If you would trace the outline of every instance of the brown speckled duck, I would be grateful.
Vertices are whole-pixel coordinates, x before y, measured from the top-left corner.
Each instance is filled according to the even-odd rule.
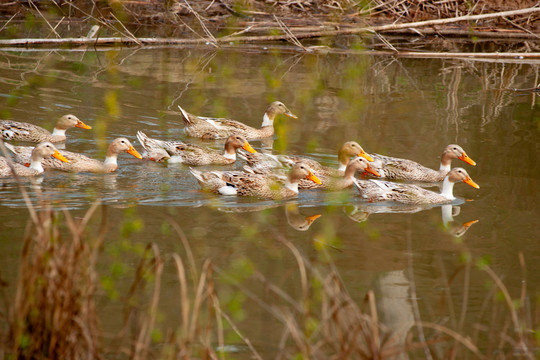
[[[142,157],[151,160],[158,158],[164,160],[166,156],[159,151],[164,151],[168,156],[168,163],[182,163],[188,165],[198,166],[203,165],[222,165],[231,164],[236,161],[236,151],[241,148],[251,153],[257,153],[242,135],[232,135],[227,138],[224,147],[224,151],[220,151],[206,147],[197,146],[197,145],[178,142],[169,142],[150,138],[139,130],[137,137],[146,151]]]
[[[343,175],[348,163],[352,157],[362,157],[370,161],[373,160],[371,156],[365,152],[363,148],[355,141],[348,141],[343,144],[338,151],[338,157],[339,167],[336,169],[332,167],[325,166],[314,160],[307,158],[298,156],[278,155],[274,155],[265,153],[249,154],[241,152],[240,156],[245,159],[249,166],[253,168],[257,172],[268,172],[275,168],[286,166],[290,166],[301,162],[307,165],[320,177],[329,177],[327,176],[339,177]]]
[[[0,120],[0,136],[5,140],[23,141],[32,142],[43,142],[47,141],[53,143],[62,142],[66,140],[66,130],[70,128],[77,127],[85,129],[91,129],[91,127],[85,124],[74,115],[70,114],[61,117],[58,121],[52,133],[42,127],[29,123],[6,120]]]
[[[63,156],[59,152],[51,142],[42,142],[32,149],[29,158],[29,163],[27,167],[17,163],[13,163],[13,169],[18,176],[34,176],[42,174],[44,171],[42,164],[42,160],[51,156],[56,158],[63,162],[69,161]],[[13,176],[12,170],[9,166],[6,158],[0,156],[0,177],[6,177]]]
[[[441,160],[440,169],[437,171],[423,166],[418,163],[411,160],[385,156],[377,154],[371,154],[374,160],[372,165],[380,174],[384,178],[394,180],[400,180],[424,182],[438,182],[443,181],[445,177],[451,169],[451,161],[454,159],[459,159],[471,165],[475,166],[476,164],[459,145],[451,144],[446,147],[442,153]]]
[[[251,196],[266,199],[273,199],[280,200],[294,197],[298,195],[298,184],[301,179],[306,178],[316,183],[321,182],[306,165],[301,163],[295,165],[289,172],[284,186],[279,184],[274,181],[273,177],[267,175],[233,171],[221,171],[201,172],[191,168],[191,172],[198,181],[202,189],[222,195]]]
[[[102,162],[88,157],[84,155],[77,153],[61,150],[61,154],[70,162],[60,162],[54,159],[44,159],[43,164],[44,168],[49,169],[55,169],[63,171],[74,172],[111,173],[118,169],[117,158],[120,153],[125,152],[141,160],[142,157],[126,138],[117,138],[110,143],[106,155],[105,161]],[[9,145],[8,147],[14,154],[15,161],[25,164],[28,160],[32,147],[16,146]]]
[[[463,182],[479,190],[479,185],[474,182],[463,168],[454,168],[448,173],[444,179],[441,192],[437,193],[412,184],[403,184],[386,181],[376,180],[356,180],[355,184],[361,196],[371,202],[390,201],[398,202],[408,204],[438,204],[449,203],[456,199],[453,194],[454,183]]]
[[[282,102],[276,101],[269,105],[264,114],[262,124],[260,129],[254,128],[237,121],[228,119],[220,118],[201,117],[189,113],[179,106],[179,108],[182,113],[182,118],[185,123],[185,131],[190,136],[205,139],[223,139],[233,135],[240,135],[249,140],[254,139],[259,139],[273,136],[274,132],[273,124],[275,117],[279,114],[283,114],[293,118],[297,118],[297,116],[290,112]]]

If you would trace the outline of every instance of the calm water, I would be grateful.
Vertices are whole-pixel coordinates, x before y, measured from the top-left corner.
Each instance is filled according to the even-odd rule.
[[[185,232],[198,265],[210,257],[219,270],[226,298],[238,290],[224,280],[243,263],[250,263],[255,270],[296,298],[300,293],[300,279],[295,258],[276,238],[284,235],[317,267],[326,263],[319,249],[325,246],[352,296],[360,305],[369,289],[375,289],[380,319],[393,330],[405,334],[413,329],[413,320],[449,325],[456,323],[462,307],[466,302],[465,328],[483,324],[497,334],[506,325],[507,317],[486,317],[482,309],[490,295],[489,276],[473,266],[464,302],[463,254],[486,259],[514,297],[518,300],[524,276],[517,257],[521,251],[525,255],[528,314],[535,314],[540,281],[539,203],[540,113],[535,94],[509,90],[531,88],[538,84],[538,63],[398,58],[363,55],[304,55],[290,51],[182,48],[176,49],[45,51],[0,51],[0,116],[35,123],[51,129],[59,116],[72,112],[95,130],[69,130],[66,148],[103,159],[106,142],[124,135],[141,151],[135,136],[137,129],[161,139],[185,139],[177,104],[196,114],[231,117],[257,127],[270,100],[282,100],[299,119],[279,118],[273,146],[274,152],[305,154],[328,164],[337,164],[336,150],[344,141],[356,140],[368,151],[413,159],[436,169],[442,149],[449,143],[459,143],[478,164],[475,168],[460,162],[481,187],[479,191],[459,183],[454,193],[464,199],[459,206],[416,209],[364,204],[353,191],[331,194],[318,191],[302,191],[297,200],[287,204],[251,199],[220,198],[201,192],[185,166],[170,166],[140,161],[123,153],[118,173],[108,175],[47,173],[42,180],[24,182],[34,201],[38,195],[50,200],[57,209],[71,209],[76,216],[82,216],[91,203],[99,199],[106,205],[110,228],[99,272],[104,278],[111,274],[110,264],[119,259],[114,250],[127,241],[135,247],[154,241],[164,254],[184,253],[179,238],[172,233],[167,221],[176,221]],[[19,188],[11,179],[0,179],[0,261],[3,279],[11,283],[16,278],[20,247],[28,216]],[[250,299],[243,299],[241,312],[234,314],[240,328],[266,356],[274,356],[281,335],[280,324]],[[179,313],[174,267],[167,263],[158,323],[162,328],[176,324]],[[119,303],[103,294],[99,304],[103,327],[112,333],[120,327]],[[242,285],[267,302],[273,300],[258,283],[241,277]],[[133,273],[136,251],[131,249],[126,259],[126,282]],[[303,218],[318,214],[322,215],[307,230]],[[459,233],[460,224],[479,219],[465,234]],[[126,223],[142,225],[126,234]],[[122,290],[124,278],[114,279]],[[221,142],[209,142],[209,146],[221,147]],[[259,150],[260,141],[251,142]]]

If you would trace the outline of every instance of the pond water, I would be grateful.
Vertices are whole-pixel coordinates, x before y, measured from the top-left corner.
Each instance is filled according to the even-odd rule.
[[[465,59],[420,59],[362,54],[303,54],[286,47],[213,49],[193,48],[39,50],[12,49],[0,52],[0,117],[35,123],[51,129],[59,116],[72,112],[94,130],[71,129],[65,148],[103,159],[106,143],[119,136],[125,136],[141,151],[135,135],[139,129],[156,138],[203,143],[185,136],[177,105],[197,115],[227,116],[258,127],[265,109],[272,100],[282,100],[299,119],[278,118],[272,148],[275,153],[303,154],[331,165],[337,164],[336,150],[344,141],[357,140],[366,151],[411,159],[437,169],[442,148],[451,143],[460,144],[477,163],[476,168],[457,161],[481,187],[477,190],[459,183],[453,192],[463,200],[453,207],[410,208],[364,203],[354,190],[335,193],[302,190],[297,199],[286,203],[216,196],[202,192],[186,166],[143,162],[126,154],[120,155],[118,172],[106,175],[48,172],[40,179],[22,183],[37,206],[40,195],[58,209],[69,209],[78,218],[98,199],[107,207],[109,229],[98,271],[103,278],[111,277],[111,264],[123,259],[112,250],[129,243],[124,265],[128,270],[113,280],[121,290],[132,276],[136,246],[155,242],[163,254],[184,253],[182,244],[169,225],[172,220],[183,230],[199,267],[209,257],[219,271],[218,283],[230,303],[240,303],[241,310],[230,310],[238,326],[265,358],[275,357],[283,335],[282,325],[254,300],[231,285],[231,276],[253,295],[272,303],[268,290],[248,276],[232,275],[248,267],[296,299],[301,295],[301,277],[295,257],[277,238],[286,237],[314,267],[325,267],[331,259],[352,298],[361,306],[369,289],[374,290],[380,321],[403,337],[416,328],[414,321],[452,326],[467,337],[479,330],[478,345],[488,355],[497,350],[498,334],[509,331],[504,301],[496,299],[489,275],[475,264],[482,258],[506,286],[513,299],[520,299],[524,283],[526,308],[519,319],[534,329],[540,285],[539,199],[540,113],[536,93],[513,91],[538,85],[538,63],[522,61],[488,61]],[[17,275],[19,255],[28,215],[19,187],[12,179],[0,179],[0,249],[3,280],[12,285]],[[174,265],[166,263],[157,327],[177,326],[180,315]],[[102,293],[98,304],[102,327],[108,332],[118,331],[123,321],[117,301]],[[239,339],[234,339],[234,358],[250,357]],[[304,218],[321,214],[309,227]],[[467,231],[461,224],[478,219]],[[519,263],[519,253],[524,254],[525,270]],[[220,141],[204,143],[220,149]],[[465,266],[464,258],[471,258],[471,268]],[[250,141],[260,151],[261,141]],[[242,162],[226,168],[242,168]],[[438,357],[446,357],[442,345]]]

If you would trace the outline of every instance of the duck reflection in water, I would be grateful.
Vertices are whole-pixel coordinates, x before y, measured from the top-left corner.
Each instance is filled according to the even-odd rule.
[[[310,227],[318,218],[322,216],[321,214],[316,214],[307,216],[301,213],[300,214],[298,201],[289,201],[284,204],[285,215],[288,225],[298,231],[307,231]],[[279,203],[271,203],[273,204],[250,206],[243,206],[241,207],[237,206],[217,207],[219,211],[231,213],[256,212],[281,206]]]
[[[305,216],[299,212],[298,202],[290,202],[284,205],[286,218],[289,225],[294,229],[298,231],[307,231],[310,227],[318,218],[322,216],[321,214],[317,214],[309,216]]]
[[[371,214],[378,213],[415,213],[433,208],[434,205],[423,206],[419,205],[413,205],[391,204],[387,205],[383,204],[361,204],[353,205],[351,204],[343,207],[343,211],[352,221],[360,223],[366,221]],[[460,212],[460,206],[446,204],[444,205],[440,205],[442,214],[442,223],[444,228],[447,232],[455,237],[460,237],[464,235],[472,225],[478,222],[480,220],[474,220],[459,224],[454,224],[454,216],[458,216]]]
[[[479,222],[479,220],[473,220],[460,224],[453,224],[454,220],[454,216],[458,216],[461,210],[460,206],[442,205],[441,208],[443,225],[446,231],[455,237],[458,238],[464,235],[473,224]]]

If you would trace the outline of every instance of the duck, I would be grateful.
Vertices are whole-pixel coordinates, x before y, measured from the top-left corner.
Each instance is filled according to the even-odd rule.
[[[240,135],[249,140],[266,138],[274,135],[274,129],[273,124],[275,117],[280,113],[297,120],[297,116],[292,113],[281,101],[274,101],[269,105],[264,114],[262,124],[260,129],[254,128],[238,121],[222,118],[214,118],[197,116],[189,113],[179,106],[185,126],[186,134],[192,137],[207,139],[224,139],[235,134]]]
[[[382,178],[393,180],[399,180],[423,182],[440,182],[444,180],[451,168],[451,163],[453,159],[459,159],[474,167],[477,163],[469,157],[461,146],[454,144],[450,144],[444,150],[441,157],[440,167],[438,171],[426,167],[414,161],[406,159],[385,156],[377,154],[371,154],[374,160],[372,165],[380,174]]]
[[[443,181],[441,192],[437,193],[412,184],[404,184],[372,179],[368,180],[355,180],[354,184],[362,197],[370,202],[392,201],[407,204],[442,204],[449,203],[456,199],[453,194],[453,188],[456,183],[463,182],[477,189],[481,188],[471,178],[465,169],[457,167],[448,172]]]
[[[343,190],[350,187],[354,184],[356,173],[368,173],[377,177],[381,175],[371,166],[369,161],[363,157],[356,157],[349,162],[342,176],[335,176],[324,174],[320,175],[310,167],[314,171],[316,172],[321,182],[319,185],[306,179],[301,179],[299,183],[299,189],[309,189],[324,188],[328,190],[335,191]],[[309,163],[307,163],[309,167]]]
[[[366,159],[362,157],[357,157],[348,163],[343,176],[336,178],[325,177],[323,181],[321,176],[321,185],[331,190],[342,190],[351,187],[354,183],[356,179],[355,178],[356,173],[368,173],[374,176],[379,177],[380,175],[375,169],[371,167],[370,162]],[[302,181],[299,185],[300,189],[309,188],[307,184],[302,184]]]
[[[91,126],[87,125],[75,116],[76,115],[68,114],[63,116],[58,120],[52,133],[41,127],[30,123],[7,120],[0,120],[0,137],[5,140],[33,142],[39,143],[49,141],[47,142],[55,143],[64,142],[66,139],[66,133],[67,129],[75,127],[86,129],[91,129]]]
[[[259,153],[251,155],[241,151],[240,155],[254,171],[263,173],[272,171],[275,168],[279,168],[285,166],[289,166],[302,162],[306,164],[320,177],[339,177],[343,175],[349,162],[352,157],[362,157],[370,161],[374,160],[356,141],[347,141],[338,149],[338,159],[339,165],[337,169],[329,166],[325,166],[312,159],[299,156],[276,155],[265,153]]]
[[[0,157],[0,177],[8,177],[13,176],[13,170],[16,175],[25,177],[30,176],[36,176],[42,174],[44,171],[42,164],[43,159],[53,156],[63,162],[68,162],[68,160],[62,155],[60,153],[51,142],[43,142],[38,144],[31,150],[30,161],[27,167],[17,163],[12,163],[13,169],[9,166],[8,160],[4,157]]]
[[[306,178],[316,183],[320,183],[319,179],[307,165],[300,163],[294,165],[289,172],[284,186],[277,183],[273,177],[267,175],[236,171],[220,171],[202,172],[195,169],[190,169],[191,174],[196,178],[203,190],[209,191],[217,194],[224,195],[250,196],[264,199],[281,200],[296,197],[299,191],[298,183],[301,179]]]
[[[137,138],[145,150],[143,157],[150,160],[161,159],[156,161],[163,161],[166,153],[168,157],[168,163],[182,163],[193,166],[208,165],[221,165],[232,164],[237,160],[236,151],[241,148],[251,153],[257,153],[243,136],[237,134],[229,136],[224,146],[224,151],[220,151],[206,147],[202,147],[197,145],[178,142],[163,141],[150,138],[142,132],[138,130]],[[164,155],[161,151],[165,151]]]
[[[43,162],[44,167],[48,169],[55,169],[63,171],[72,172],[110,173],[116,171],[118,167],[117,158],[120,153],[125,152],[139,159],[143,159],[141,155],[132,145],[128,139],[121,137],[113,140],[110,144],[107,151],[105,161],[96,160],[81,154],[62,150],[60,152],[69,162],[64,163],[51,159],[45,159]],[[32,148],[25,146],[14,146],[10,144],[5,145],[13,154],[15,161],[19,163],[27,163]]]
[[[152,161],[157,162],[164,162],[169,160],[172,158],[168,151],[172,151],[176,146],[184,144],[182,141],[167,141],[155,139],[149,137],[141,131],[137,131],[137,138],[144,150],[142,154],[143,159]]]

